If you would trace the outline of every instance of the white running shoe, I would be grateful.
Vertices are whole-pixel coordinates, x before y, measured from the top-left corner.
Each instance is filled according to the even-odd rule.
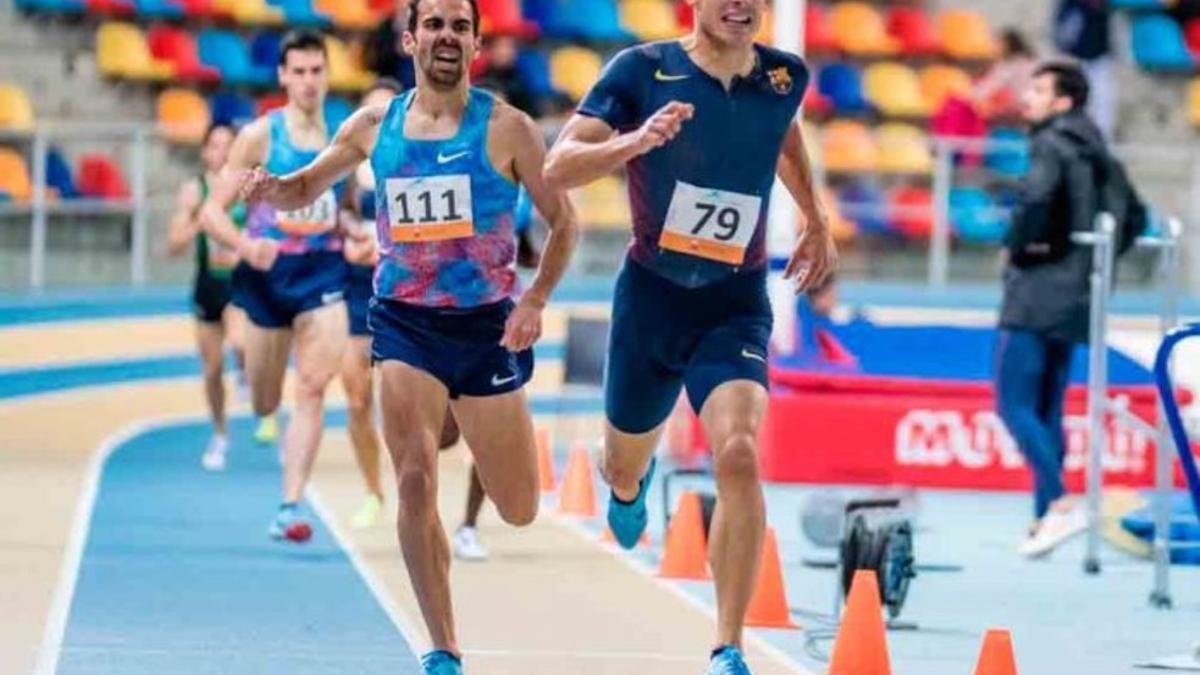
[[[226,470],[226,458],[228,447],[228,441],[226,436],[219,434],[214,434],[211,438],[205,452],[202,456],[202,465],[205,470],[211,472],[220,472]]]
[[[1031,558],[1041,557],[1050,553],[1058,546],[1086,530],[1088,523],[1087,513],[1082,505],[1075,505],[1065,510],[1052,509],[1042,520],[1037,532],[1023,542],[1019,548],[1021,555]]]
[[[471,527],[461,527],[455,533],[452,539],[452,546],[455,557],[462,561],[473,562],[482,562],[488,560],[489,552],[481,543],[476,529]]]

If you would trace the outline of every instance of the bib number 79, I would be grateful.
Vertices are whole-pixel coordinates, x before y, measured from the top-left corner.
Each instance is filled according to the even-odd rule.
[[[692,235],[700,235],[711,221],[717,231],[712,234],[713,239],[724,242],[733,239],[736,235],[740,225],[741,217],[739,211],[731,207],[724,207],[710,203],[697,202],[695,206],[701,216],[695,227],[691,230]]]
[[[755,195],[698,187],[679,181],[676,186],[659,241],[660,247],[670,251],[736,266],[743,264],[747,249],[757,229],[761,214],[762,198]]]

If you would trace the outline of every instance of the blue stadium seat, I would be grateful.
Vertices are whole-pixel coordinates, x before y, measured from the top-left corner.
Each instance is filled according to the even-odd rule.
[[[838,194],[839,209],[844,217],[857,223],[859,234],[898,234],[887,214],[888,204],[884,191],[876,184],[869,180],[855,180],[843,187]]]
[[[864,91],[861,72],[850,64],[833,62],[822,67],[818,75],[818,91],[832,102],[836,112],[844,114],[857,114],[870,111],[872,107],[866,98]]]
[[[135,4],[138,16],[143,18],[158,19],[182,19],[185,15],[184,7],[180,4],[169,0],[136,0]]]
[[[998,205],[987,191],[978,187],[955,187],[950,193],[950,219],[955,232],[965,241],[980,243],[997,243],[1003,240],[1007,227],[1007,223],[998,210]]]
[[[229,31],[213,29],[205,29],[198,35],[198,46],[201,62],[220,70],[223,82],[235,85],[269,86],[275,82],[275,69],[257,66],[253,63],[247,46],[237,34]]]
[[[521,78],[531,89],[536,96],[548,96],[554,93],[551,78],[548,55],[540,50],[528,49],[523,49],[518,54],[516,66]]]
[[[52,188],[57,192],[60,199],[73,199],[79,197],[79,193],[75,185],[71,167],[58,148],[50,147],[47,156],[46,178],[48,187]]]
[[[16,6],[21,10],[60,13],[81,13],[86,12],[86,4],[85,0],[16,0]]]
[[[332,26],[331,18],[315,9],[311,0],[268,0],[268,4],[278,7],[283,11],[287,23],[294,26],[314,26],[327,27]]]
[[[1180,25],[1171,17],[1165,14],[1148,14],[1133,16],[1132,31],[1132,46],[1135,60],[1143,69],[1163,71],[1191,71],[1195,69],[1196,63],[1187,46]]]
[[[268,68],[277,71],[279,53],[282,41],[282,35],[274,31],[263,31],[255,36],[251,42],[250,47],[251,62],[257,67]]]
[[[632,41],[634,37],[622,28],[616,0],[524,0],[523,7],[525,17],[539,24],[544,35],[555,38],[606,41]]]
[[[1023,176],[1028,170],[1029,164],[1029,153],[1027,136],[1021,130],[1010,128],[997,128],[989,134],[988,141],[1004,145],[988,150],[985,159],[985,165],[991,170],[1004,176],[1015,177]]]
[[[256,109],[254,101],[250,98],[230,91],[220,91],[213,95],[210,101],[212,123],[239,126],[253,120],[256,116]]]
[[[1117,10],[1130,10],[1134,11],[1157,10],[1165,9],[1172,3],[1168,3],[1167,0],[1109,0],[1108,4],[1110,9]]]

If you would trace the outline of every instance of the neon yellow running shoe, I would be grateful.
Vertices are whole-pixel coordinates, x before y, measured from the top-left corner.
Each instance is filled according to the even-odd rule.
[[[359,530],[368,529],[375,526],[381,519],[383,508],[383,500],[377,495],[369,494],[364,500],[357,512],[351,518],[350,523],[353,528]]]
[[[260,418],[259,424],[254,434],[254,440],[261,445],[269,445],[274,444],[278,440],[279,430],[276,415],[272,415]]]

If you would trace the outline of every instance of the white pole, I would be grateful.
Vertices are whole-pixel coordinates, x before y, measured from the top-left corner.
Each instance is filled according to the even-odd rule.
[[[767,251],[773,265],[778,266],[780,260],[787,261],[795,245],[798,212],[793,198],[780,181],[776,180],[773,190],[768,220]],[[777,353],[790,354],[795,351],[796,300],[790,284],[782,279],[782,272],[774,272],[769,275],[769,292],[773,307],[775,320],[772,344]],[[800,54],[804,54],[804,19],[806,0],[774,0],[774,41],[777,48]]]

